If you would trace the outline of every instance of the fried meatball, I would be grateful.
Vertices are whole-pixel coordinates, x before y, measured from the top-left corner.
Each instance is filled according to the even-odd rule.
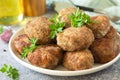
[[[57,34],[57,45],[59,45],[62,49],[66,51],[70,51],[81,50],[87,48],[91,45],[94,40],[94,36],[91,30],[85,26],[81,26],[83,27],[73,28],[75,27],[70,27],[63,30],[63,32]]]
[[[54,69],[61,61],[63,56],[62,49],[56,45],[40,45],[42,46],[38,46],[33,52],[28,54],[27,58],[30,63],[39,67],[50,69]]]
[[[23,52],[23,48],[26,47],[30,46],[30,44],[31,44],[29,39],[27,35],[25,34],[24,34],[17,36],[14,40],[13,45],[14,43],[14,46],[19,53],[21,54]]]
[[[116,57],[118,50],[118,48],[116,44],[115,45],[115,40],[104,38],[100,39],[98,39],[93,42],[90,48],[95,60],[95,62],[100,63],[105,63],[110,61]]]
[[[91,50],[85,49],[87,50],[78,51],[70,52],[66,52],[64,55],[63,62],[63,66],[68,69],[71,70],[81,70],[88,69],[92,67],[94,63],[94,59],[90,51]]]
[[[89,25],[89,28],[93,31],[95,38],[101,38],[106,35],[110,28],[110,24],[109,19],[105,16],[100,15],[98,16],[92,17],[91,19],[95,21]]]
[[[108,32],[105,36],[104,38],[115,39],[117,35],[117,31],[112,27],[114,26],[110,26],[110,30]]]
[[[27,34],[29,38],[36,38],[37,40],[37,44],[46,44],[50,42],[50,34],[51,30],[50,30],[49,26],[51,23],[48,18],[41,16],[43,17],[39,17],[28,22],[24,28],[25,34]]]
[[[70,21],[69,16],[72,15],[73,12],[76,12],[76,8],[74,7],[69,7],[71,8],[66,8],[62,9],[59,13],[59,16],[61,21],[66,23],[66,26],[64,27],[70,27],[71,26],[71,22]]]

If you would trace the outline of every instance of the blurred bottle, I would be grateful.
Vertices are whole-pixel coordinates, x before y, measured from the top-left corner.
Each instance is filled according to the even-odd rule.
[[[45,13],[46,11],[46,0],[24,0],[23,5],[24,3],[24,15],[27,16],[39,16]]]
[[[14,24],[20,22],[23,18],[23,7],[22,0],[0,0],[0,24]]]

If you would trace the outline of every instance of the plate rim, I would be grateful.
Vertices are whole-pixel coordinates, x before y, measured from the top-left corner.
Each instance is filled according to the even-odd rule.
[[[71,71],[67,71],[53,70],[42,68],[36,66],[28,63],[24,61],[23,61],[15,55],[14,51],[13,53],[11,46],[12,48],[12,41],[17,34],[19,32],[24,29],[23,28],[23,27],[19,29],[18,29],[12,36],[9,42],[9,47],[8,45],[10,53],[15,60],[24,66],[30,69],[44,74],[58,76],[73,76],[84,75],[94,73],[102,70],[110,66],[116,62],[120,57],[120,53],[118,53],[118,54],[114,59],[109,62],[106,63],[99,66],[84,70]]]

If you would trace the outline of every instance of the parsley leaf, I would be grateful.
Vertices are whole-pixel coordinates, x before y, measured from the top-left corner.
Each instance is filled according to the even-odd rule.
[[[25,46],[23,49],[22,56],[22,58],[26,58],[29,52],[33,52],[33,51],[37,46],[36,45],[37,39],[33,38],[31,38],[30,41],[31,45],[28,47]]]
[[[80,27],[84,24],[88,24],[88,25],[92,22],[89,15],[85,14],[84,12],[80,12],[79,9],[78,7],[75,13],[74,11],[71,16],[68,17],[70,18],[72,27]]]
[[[17,69],[12,67],[11,65],[4,64],[4,65],[1,69],[0,67],[0,72],[8,74],[6,75],[12,79],[10,80],[19,80],[19,74]]]
[[[0,35],[3,31],[3,28],[4,27],[0,26]]]
[[[54,23],[55,23],[57,18],[58,18],[58,14],[56,14],[55,13],[54,18],[49,18],[50,21]]]
[[[63,28],[65,25],[65,23],[60,21],[60,19],[57,14],[56,16],[55,14],[54,18],[50,18],[50,21],[53,22],[50,26],[49,26],[51,30],[50,37],[51,39],[56,38],[54,37],[58,34],[56,33],[62,32]]]

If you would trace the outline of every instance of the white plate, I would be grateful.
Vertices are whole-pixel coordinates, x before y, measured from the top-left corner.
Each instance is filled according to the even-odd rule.
[[[35,65],[30,64],[27,60],[28,59],[22,59],[18,52],[16,51],[13,45],[13,41],[15,37],[19,35],[24,33],[23,28],[22,28],[16,32],[11,38],[9,44],[9,48],[11,55],[12,53],[13,58],[14,58],[20,63],[24,66],[35,71],[45,74],[57,76],[72,76],[83,75],[93,73],[104,69],[108,67],[114,63],[119,59],[120,55],[119,53],[116,57],[117,58],[115,58],[111,61],[107,63],[103,64],[94,64],[93,68],[88,69],[84,70],[73,71],[69,71],[63,67],[62,66],[58,66],[55,70],[46,69],[34,66]]]

